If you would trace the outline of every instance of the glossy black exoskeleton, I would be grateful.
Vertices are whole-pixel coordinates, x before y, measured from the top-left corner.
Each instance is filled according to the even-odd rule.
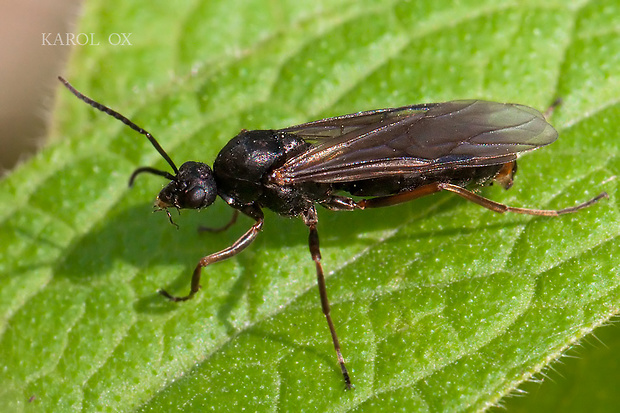
[[[157,208],[165,210],[172,221],[168,208],[185,209],[200,209],[211,205],[218,196],[236,210],[231,222],[221,229],[227,229],[236,219],[238,210],[256,221],[231,247],[201,258],[193,273],[190,292],[187,296],[176,297],[163,290],[158,291],[172,301],[189,300],[200,290],[201,268],[237,254],[251,244],[263,226],[263,209],[267,208],[283,216],[300,216],[309,229],[309,248],[315,264],[322,308],[328,324],[346,386],[352,386],[332,320],[321,261],[317,228],[316,203],[335,211],[362,209],[394,205],[444,190],[452,192],[493,211],[545,216],[557,216],[584,208],[607,196],[605,192],[584,203],[560,210],[546,210],[511,207],[490,200],[468,190],[466,186],[479,186],[497,182],[507,189],[512,186],[518,154],[552,143],[558,134],[541,113],[527,106],[474,100],[416,105],[362,112],[317,121],[278,130],[244,130],[226,144],[217,156],[212,169],[205,163],[190,161],[178,168],[152,136],[127,118],[81,94],[64,79],[59,78],[78,98],[123,122],[146,137],[172,168],[174,174],[149,167],[138,168],[130,177],[130,186],[138,174],[146,172],[169,178],[171,182],[160,191],[155,204]]]

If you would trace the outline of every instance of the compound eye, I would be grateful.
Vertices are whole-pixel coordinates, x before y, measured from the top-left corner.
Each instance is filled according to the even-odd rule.
[[[204,201],[206,196],[206,192],[204,188],[198,187],[194,187],[183,195],[181,202],[181,207],[183,208],[198,209],[204,206]]]

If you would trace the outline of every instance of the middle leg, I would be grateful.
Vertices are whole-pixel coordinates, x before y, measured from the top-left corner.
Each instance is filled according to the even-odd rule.
[[[351,380],[342,355],[339,341],[330,313],[330,306],[327,294],[325,279],[321,261],[318,232],[316,226],[318,222],[318,218],[316,210],[314,206],[303,215],[305,224],[309,227],[309,247],[312,258],[315,263],[322,310],[326,318],[330,331],[333,343],[344,379],[346,388],[351,389],[352,387]]]

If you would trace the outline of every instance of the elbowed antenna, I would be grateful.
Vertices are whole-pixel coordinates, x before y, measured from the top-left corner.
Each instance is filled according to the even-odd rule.
[[[151,143],[162,157],[166,160],[173,170],[176,176],[178,173],[178,169],[172,160],[160,145],[150,133],[137,125],[126,117],[104,105],[86,96],[73,87],[68,81],[61,76],[57,77],[76,97],[93,107],[121,121],[125,124],[146,137]],[[170,179],[175,179],[172,175],[167,172],[148,167],[143,167],[137,169],[132,175],[129,182],[130,186],[132,185],[133,181],[138,174],[143,172],[154,173],[152,174],[163,176]]]
[[[162,171],[151,167],[140,167],[135,170],[130,177],[128,185],[131,187],[133,186],[133,183],[137,175],[141,173],[149,173],[160,176],[164,177],[172,181],[176,179],[176,176],[173,175],[166,171]]]

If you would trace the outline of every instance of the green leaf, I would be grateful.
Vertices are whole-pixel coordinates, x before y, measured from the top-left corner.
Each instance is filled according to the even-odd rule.
[[[96,44],[77,47],[66,76],[82,92],[121,112],[152,133],[178,164],[190,159],[210,162],[239,129],[279,128],[327,116],[413,103],[469,98],[521,102],[542,110],[559,95],[565,103],[551,117],[561,136],[558,143],[522,157],[515,185],[508,193],[497,187],[483,189],[483,196],[512,205],[554,209],[574,205],[606,190],[611,198],[577,214],[553,218],[498,215],[446,193],[394,207],[353,213],[320,212],[319,230],[333,318],[356,389],[346,393],[319,301],[304,223],[267,212],[264,234],[244,253],[204,270],[203,290],[189,303],[169,303],[155,292],[160,286],[180,295],[188,291],[191,272],[199,257],[229,246],[252,223],[246,218],[222,234],[197,234],[196,226],[225,224],[232,212],[222,202],[201,213],[189,211],[173,217],[181,229],[169,225],[165,214],[151,214],[151,202],[163,183],[158,177],[140,176],[132,190],[127,189],[127,176],[138,166],[168,167],[144,138],[60,89],[53,144],[0,183],[0,353],[1,405],[12,410],[85,411],[275,411],[467,411],[488,408],[555,360],[620,309],[618,225],[616,201],[620,107],[620,39],[617,35],[620,6],[613,0],[594,2],[475,1],[389,2],[235,0],[199,2],[89,1],[77,32],[92,33]],[[131,45],[111,45],[107,40],[114,33],[130,33]],[[617,405],[617,397],[600,402],[608,407]]]

